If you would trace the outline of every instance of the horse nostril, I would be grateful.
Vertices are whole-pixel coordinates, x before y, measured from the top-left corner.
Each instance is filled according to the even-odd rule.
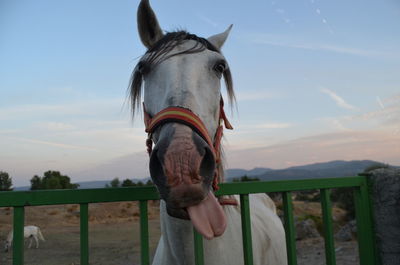
[[[163,166],[160,160],[159,150],[160,149],[156,148],[152,151],[150,158],[150,174],[152,177],[153,181],[157,186],[157,184],[161,184],[160,182],[163,178],[165,181]]]
[[[207,146],[205,148],[204,147],[205,153],[202,159],[199,170],[199,174],[204,177],[204,181],[210,182],[208,183],[204,183],[207,185],[211,184],[211,182],[214,176],[216,164],[214,155],[210,148]]]

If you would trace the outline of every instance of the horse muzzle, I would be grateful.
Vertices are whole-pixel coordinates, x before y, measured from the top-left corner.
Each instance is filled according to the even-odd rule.
[[[211,189],[211,185],[215,174],[216,163],[214,154],[207,142],[189,127],[183,124],[175,123],[169,123],[162,126],[160,129],[158,140],[150,156],[150,171],[152,179],[159,191],[161,198],[166,201],[168,214],[172,216],[185,219],[189,219],[186,208],[198,204],[205,199]]]

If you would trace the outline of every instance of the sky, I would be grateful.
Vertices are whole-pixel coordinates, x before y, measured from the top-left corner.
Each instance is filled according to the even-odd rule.
[[[223,50],[232,71],[238,106],[227,113],[235,129],[225,133],[226,168],[246,168],[263,167],[278,168],[334,160],[371,159],[400,166],[400,2],[392,0],[319,1],[315,0],[279,1],[253,1],[225,0],[214,1],[152,0],[151,4],[157,15],[161,26],[166,31],[184,29],[203,37],[222,32],[232,23],[233,28]],[[8,172],[15,186],[28,185],[33,175],[41,175],[48,170],[57,170],[77,181],[148,176],[144,129],[142,117],[131,118],[127,93],[128,82],[133,68],[145,50],[138,38],[136,20],[137,0],[103,1],[0,0],[0,171]],[[104,174],[108,165],[117,172]]]

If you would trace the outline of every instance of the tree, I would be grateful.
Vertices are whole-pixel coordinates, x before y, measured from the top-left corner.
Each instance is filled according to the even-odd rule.
[[[152,181],[153,180],[148,180],[145,185],[148,186],[153,186],[154,185]]]
[[[256,181],[260,181],[260,179],[256,177],[249,177],[246,175],[243,176],[239,178],[235,178],[234,177],[233,182],[243,182]]]
[[[139,187],[146,186],[152,186],[154,185],[151,179],[146,182],[145,183],[141,181],[136,182],[136,183],[130,179],[128,179],[128,178],[122,181],[122,184],[119,179],[120,178],[114,178],[111,182],[105,185],[105,188],[110,188],[110,187],[114,188],[121,187],[130,187],[135,186]]]
[[[43,177],[40,177],[36,175],[31,179],[31,190],[48,189],[77,189],[79,186],[79,184],[73,184],[68,176],[64,175],[63,175],[58,171],[51,171],[49,170],[44,173]]]
[[[143,185],[144,187],[144,183],[142,181],[138,181],[136,184],[136,186],[142,187]]]
[[[112,188],[116,188],[120,186],[120,182],[119,178],[114,178],[110,183],[110,184]]]
[[[122,182],[121,186],[124,187],[135,186],[135,184],[132,180],[128,179],[126,179]]]
[[[13,190],[12,185],[12,178],[10,178],[8,173],[6,172],[0,171],[0,191],[9,191]]]
[[[41,177],[40,177],[36,175],[30,180],[31,184],[31,188],[29,189],[33,190],[37,190],[41,189],[42,181]]]

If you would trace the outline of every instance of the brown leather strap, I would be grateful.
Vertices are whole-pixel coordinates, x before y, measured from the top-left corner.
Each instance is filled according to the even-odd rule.
[[[228,120],[224,111],[224,102],[221,96],[220,103],[220,110],[219,125],[214,136],[214,142],[208,133],[207,129],[201,119],[190,110],[182,107],[169,107],[152,116],[146,111],[145,105],[143,102],[145,130],[148,134],[148,137],[146,141],[147,151],[150,155],[152,151],[152,147],[153,143],[152,138],[152,134],[158,126],[170,122],[178,122],[187,125],[197,132],[208,144],[214,154],[217,166],[212,185],[214,190],[218,190],[219,175],[218,174],[218,166],[221,161],[221,154],[220,149],[223,132],[223,122],[226,129],[234,129]]]

